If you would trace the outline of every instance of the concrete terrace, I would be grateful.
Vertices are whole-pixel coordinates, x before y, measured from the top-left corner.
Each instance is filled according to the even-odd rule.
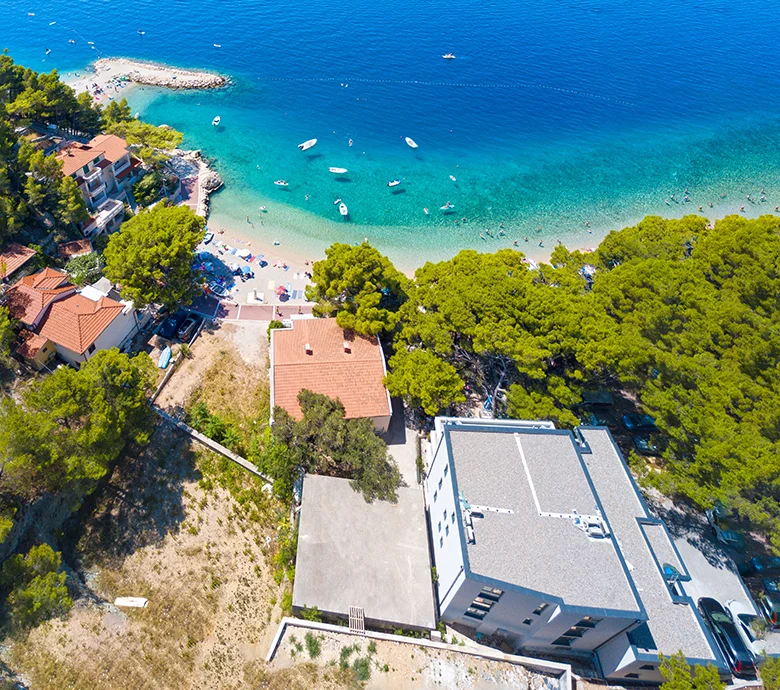
[[[435,623],[432,580],[422,494],[418,488],[398,488],[398,502],[394,504],[384,501],[366,502],[361,493],[354,491],[349,480],[315,475],[306,475],[303,486],[293,598],[293,610],[316,606],[325,615],[347,617],[350,606],[363,607],[366,623],[374,626],[434,629]]]

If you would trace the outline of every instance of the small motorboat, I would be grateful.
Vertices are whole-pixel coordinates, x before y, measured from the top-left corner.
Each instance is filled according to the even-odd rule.
[[[342,200],[340,197],[333,202],[335,206],[336,205],[340,204]]]
[[[162,351],[158,363],[158,368],[162,369],[166,369],[169,364],[171,359],[172,353],[170,346],[166,346]]]
[[[412,139],[409,137],[405,137],[405,141],[408,145],[409,146],[414,149],[418,148],[418,144]]]
[[[454,208],[454,204],[448,201],[446,204],[440,207],[441,210],[448,210]]]
[[[216,127],[217,126],[219,126],[221,121],[221,117],[220,116],[216,116],[212,121],[212,125]]]
[[[336,174],[344,174],[348,172],[349,171],[345,168],[335,167],[329,167],[329,172]]]
[[[51,53],[51,49],[47,48],[46,47],[45,54],[47,55]]]
[[[348,212],[348,208],[345,203],[341,202],[339,205],[339,210],[340,214],[344,217],[348,216],[349,210]]]
[[[88,43],[88,45],[94,46],[94,42],[90,41],[86,42]]]
[[[209,244],[214,238],[214,233],[210,232],[206,232],[204,236],[203,243],[205,244]]]
[[[222,47],[221,44],[214,43],[213,46],[216,48],[220,48]]]
[[[76,43],[77,42],[73,39],[69,39],[68,43],[75,45]]]
[[[456,180],[455,176],[451,175],[449,175],[449,177],[454,183]]]
[[[401,180],[396,179],[387,183],[388,188],[389,187],[393,187],[397,186],[401,184]]]
[[[456,59],[456,56],[452,53],[449,53],[442,55],[442,58],[450,60],[452,59]]]
[[[311,148],[317,143],[317,139],[315,138],[316,139],[311,139],[304,142],[298,145],[298,148],[303,151],[305,151]]]
[[[137,31],[138,35],[142,36],[145,35],[146,32],[143,30],[139,28]]]
[[[29,17],[34,17],[35,15],[36,14],[32,12],[28,12],[27,15]]]
[[[283,187],[287,187],[289,183],[285,180],[278,180],[273,183],[277,186]]]
[[[56,21],[53,21],[49,23],[49,26],[52,26],[56,24]]]
[[[429,215],[429,211],[427,207],[424,207],[423,210],[426,215]]]
[[[216,282],[208,283],[208,288],[210,292],[215,295],[219,298],[226,298],[230,297],[230,291],[225,287]]]

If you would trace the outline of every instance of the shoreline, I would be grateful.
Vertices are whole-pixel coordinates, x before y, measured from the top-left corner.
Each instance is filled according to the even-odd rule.
[[[113,99],[115,94],[128,87],[149,86],[175,90],[202,90],[222,88],[229,85],[231,81],[229,77],[209,71],[174,67],[159,63],[127,58],[101,58],[86,66],[82,72],[67,73],[63,75],[63,81],[78,93],[89,92],[97,102],[102,104]]]

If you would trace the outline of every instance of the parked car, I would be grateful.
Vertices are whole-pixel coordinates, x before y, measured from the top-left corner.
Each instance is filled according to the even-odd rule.
[[[731,600],[725,603],[726,612],[730,617],[742,639],[749,651],[756,657],[760,655],[760,651],[754,645],[756,639],[756,628],[761,626],[761,618],[754,613],[752,609],[745,604],[735,600]]]
[[[780,628],[780,583],[777,579],[766,578],[762,581],[763,589],[757,598],[759,608],[769,624],[773,628]]]
[[[724,505],[717,500],[712,508],[705,511],[705,515],[710,525],[717,540],[722,544],[736,550],[740,551],[744,549],[744,539],[740,533],[731,528],[727,520],[729,514]]]
[[[746,645],[735,624],[719,602],[714,599],[705,597],[698,600],[698,608],[712,633],[724,657],[727,661],[734,675],[743,678],[755,678],[757,674],[753,656]]]
[[[638,453],[645,455],[659,455],[661,451],[661,447],[657,439],[652,434],[638,434],[633,437],[633,444]]]
[[[780,575],[780,557],[764,555],[751,557],[751,559],[738,564],[739,573],[744,577],[758,576],[763,577]]]
[[[193,314],[189,314],[180,325],[177,331],[178,338],[184,341],[189,341],[197,328],[201,321],[201,318]]]
[[[582,424],[585,426],[604,426],[611,427],[615,426],[616,419],[608,407],[592,407],[588,406],[583,410],[582,417]]]
[[[230,298],[230,291],[223,285],[219,283],[215,282],[210,282],[208,286],[209,291],[217,297],[220,298]]]
[[[656,431],[657,427],[654,420],[650,415],[644,414],[626,414],[621,419],[622,422],[626,429],[630,431]]]
[[[158,332],[159,336],[168,340],[173,339],[176,334],[179,327],[186,318],[186,312],[182,311],[178,311],[168,316],[163,323]]]

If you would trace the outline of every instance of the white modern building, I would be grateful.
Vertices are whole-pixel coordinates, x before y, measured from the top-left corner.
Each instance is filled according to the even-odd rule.
[[[425,492],[437,582],[438,613],[445,622],[469,626],[482,635],[500,635],[523,652],[590,657],[610,681],[661,682],[658,653],[669,655],[681,650],[692,664],[713,663],[726,675],[728,669],[691,599],[685,594],[684,583],[690,577],[664,525],[650,514],[607,428],[584,428],[575,432],[556,429],[551,422],[538,422],[437,418],[425,453],[428,469]]]

